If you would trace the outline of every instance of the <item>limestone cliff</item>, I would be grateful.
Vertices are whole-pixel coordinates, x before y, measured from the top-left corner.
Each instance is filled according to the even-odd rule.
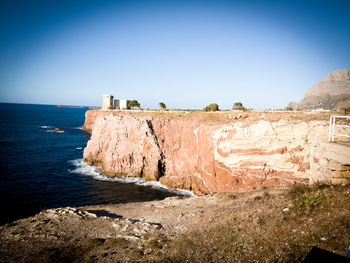
[[[88,111],[86,115],[86,127],[93,127],[91,138],[84,151],[84,160],[91,164],[101,165],[103,171],[110,175],[143,177],[147,180],[158,180],[162,183],[171,187],[191,190],[198,195],[216,192],[228,192],[243,191],[262,186],[270,186],[312,182],[320,180],[325,181],[331,181],[350,176],[349,163],[350,165],[350,148],[345,148],[340,152],[336,150],[329,152],[327,138],[328,127],[326,121],[281,120],[273,122],[264,120],[244,121],[233,121],[228,123],[212,122],[202,122],[189,118],[180,118],[149,116],[127,115],[98,111]]]
[[[327,109],[342,109],[350,107],[350,70],[346,69],[341,69],[328,74],[323,80],[319,82],[312,86],[307,90],[303,99],[297,103],[291,103],[287,106],[294,108],[305,109],[316,109],[320,108]]]

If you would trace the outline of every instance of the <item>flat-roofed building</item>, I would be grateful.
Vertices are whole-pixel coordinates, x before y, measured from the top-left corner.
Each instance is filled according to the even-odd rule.
[[[130,107],[128,105],[130,101],[130,100],[121,99],[118,99],[114,100],[114,108],[117,109],[129,109]]]

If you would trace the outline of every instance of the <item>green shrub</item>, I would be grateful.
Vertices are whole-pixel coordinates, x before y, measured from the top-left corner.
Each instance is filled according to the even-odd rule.
[[[304,203],[312,207],[315,207],[325,202],[325,199],[323,195],[319,193],[314,194],[316,195],[309,195],[305,194],[303,195],[304,201]]]
[[[161,102],[159,102],[159,105],[161,109],[165,110],[166,108],[166,107],[165,103]]]
[[[131,100],[128,104],[128,106],[132,108],[135,107],[141,108],[140,107],[140,102],[139,104],[137,100]]]
[[[245,110],[245,107],[242,106],[244,105],[240,102],[235,102],[232,109],[235,110]]]
[[[213,103],[209,105],[204,108],[203,111],[207,111],[205,112],[212,111],[218,111],[219,109],[219,108],[218,104],[214,103]]]

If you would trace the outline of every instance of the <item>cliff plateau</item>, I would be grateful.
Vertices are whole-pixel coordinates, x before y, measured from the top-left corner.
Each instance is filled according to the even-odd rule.
[[[334,149],[323,139],[327,138],[328,128],[326,121],[281,120],[272,122],[264,120],[246,121],[235,121],[227,123],[205,122],[189,118],[176,118],[160,116],[150,116],[126,115],[100,111],[87,111],[86,116],[86,127],[93,126],[92,135],[84,151],[84,160],[90,164],[101,165],[102,170],[107,174],[114,176],[125,176],[142,177],[148,180],[157,180],[170,187],[192,190],[195,194],[200,195],[218,192],[238,192],[252,189],[263,186],[287,185],[298,183],[306,183],[318,181],[337,181],[346,180],[350,175],[350,148],[346,145],[341,151]]]

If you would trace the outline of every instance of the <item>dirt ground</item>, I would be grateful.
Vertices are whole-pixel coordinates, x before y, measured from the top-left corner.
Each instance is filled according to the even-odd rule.
[[[314,245],[345,256],[350,243],[350,185],[327,186],[319,185],[314,187],[296,186],[289,188],[266,188],[240,194],[220,193],[209,196],[188,198],[172,197],[160,201],[83,207],[79,208],[60,208],[43,211],[35,216],[10,223],[0,227],[0,262],[7,262],[301,262]]]
[[[111,110],[108,114],[119,115],[130,115],[147,117],[145,116],[153,117],[151,116],[176,119],[193,119],[202,122],[210,122],[219,123],[237,121],[254,122],[259,120],[274,121],[278,121],[282,119],[293,121],[293,120],[297,121],[301,120],[306,121],[319,120],[328,122],[331,115],[344,115],[344,113],[325,111],[282,111],[254,110],[240,111],[238,110],[226,111],[206,112],[198,110],[184,111],[179,110],[175,111],[170,110],[164,111],[159,110],[155,111],[127,110],[129,111]]]

